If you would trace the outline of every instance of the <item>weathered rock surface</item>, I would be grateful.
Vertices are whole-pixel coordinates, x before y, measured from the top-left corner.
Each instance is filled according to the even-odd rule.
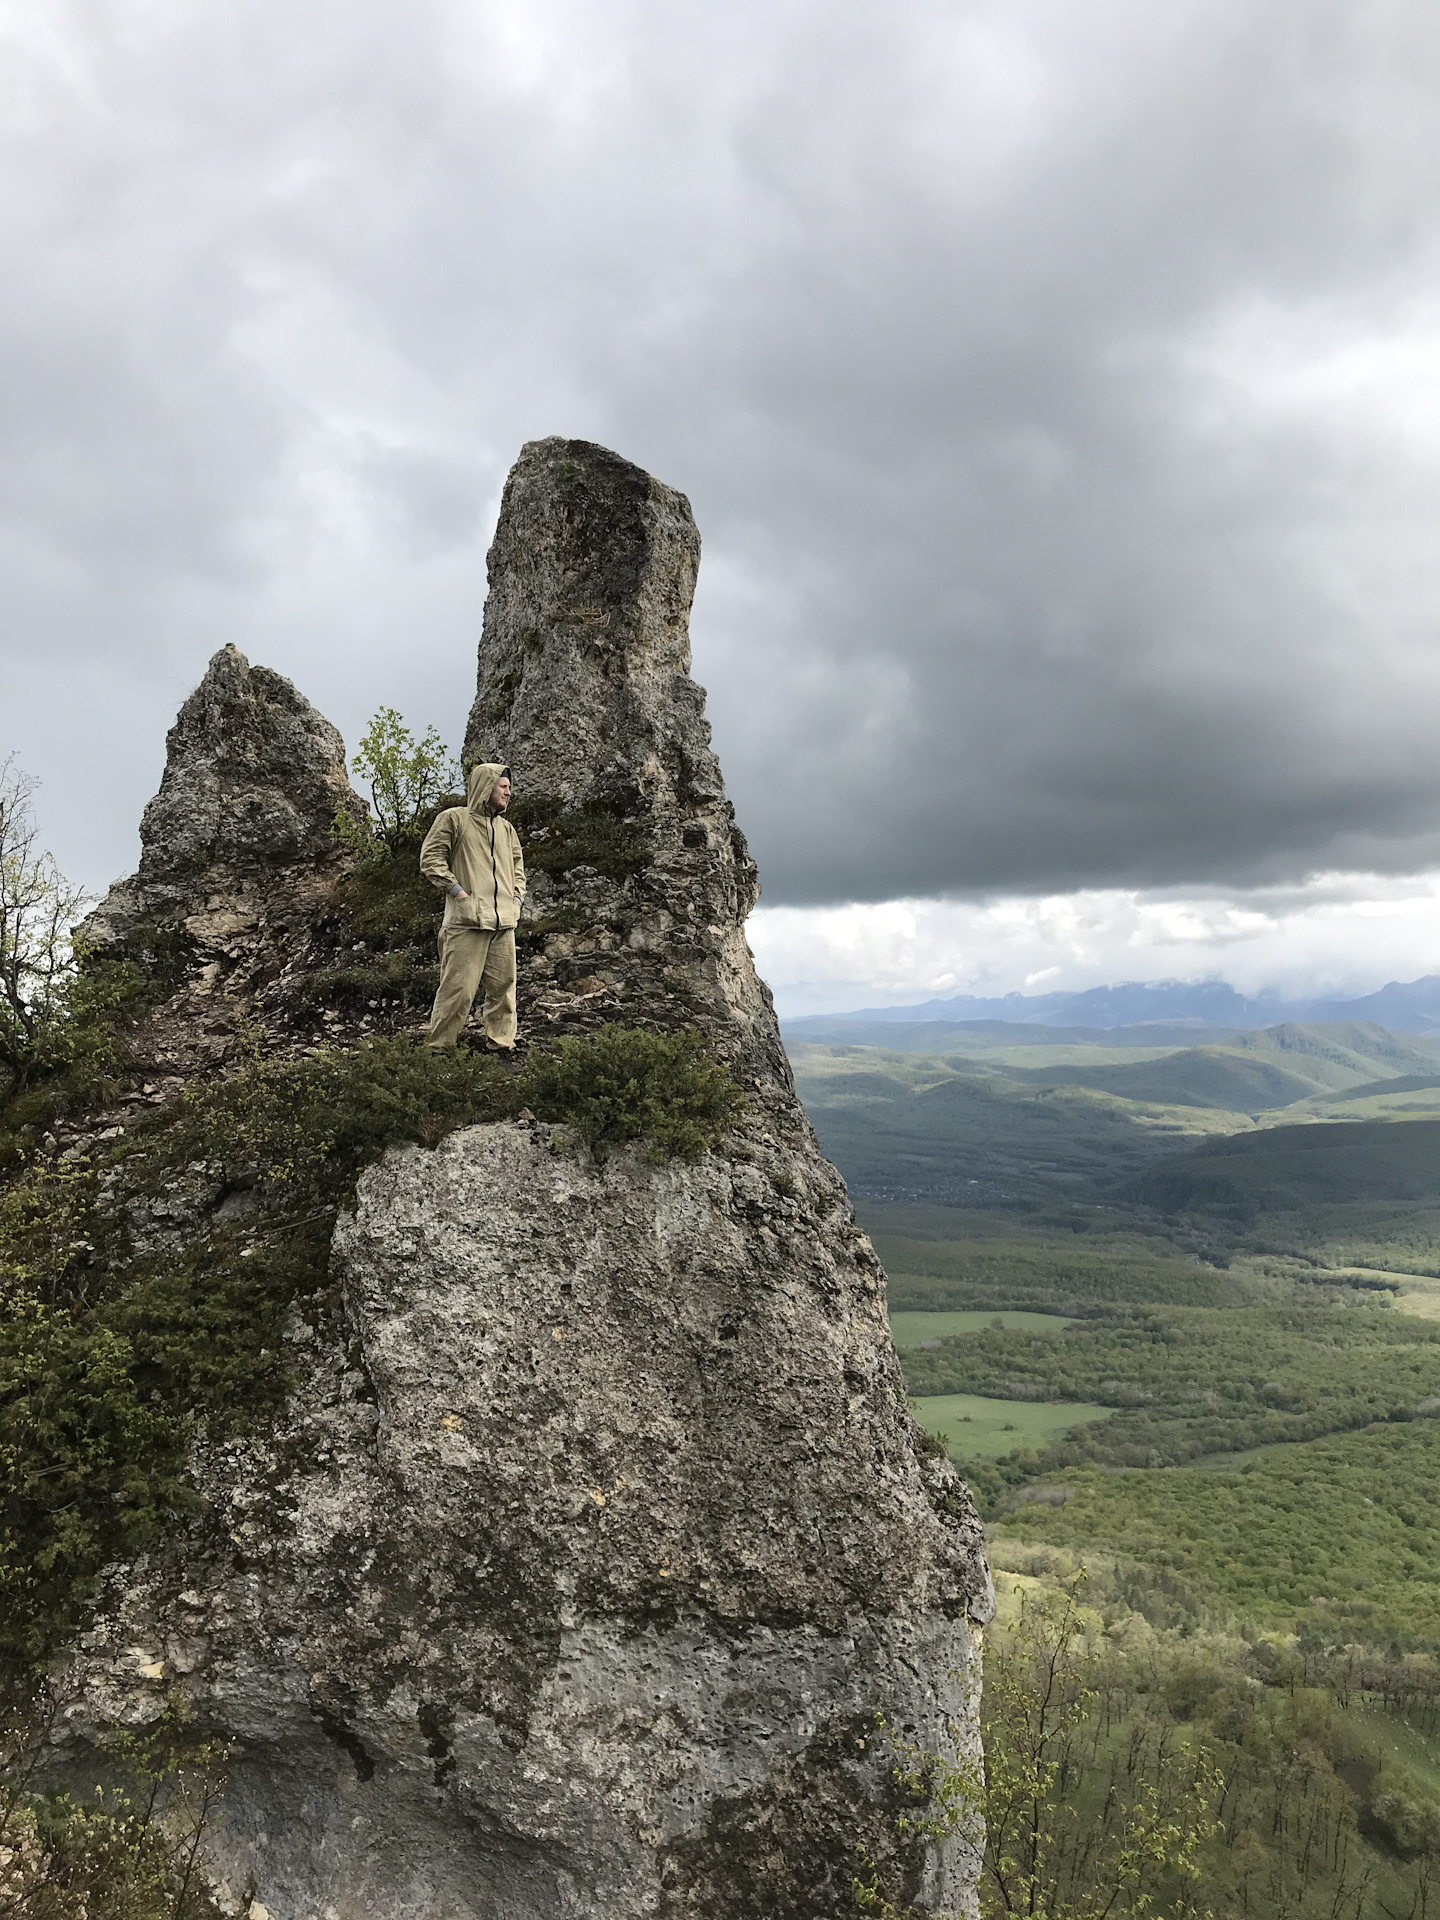
[[[363,824],[369,811],[349,784],[342,736],[285,678],[227,646],[215,654],[168,735],[162,783],[142,815],[139,871],[113,885],[83,928],[85,940],[102,954],[122,952],[167,972],[165,1002],[130,1034],[130,1051],[139,1075],[171,1094],[192,1074],[220,1068],[234,1051],[238,1018],[255,993],[296,967],[346,860],[332,834],[337,811]],[[282,992],[284,1020],[273,1005],[258,1009],[274,1045],[294,1048],[329,1037],[321,1009]]]
[[[521,1010],[532,1036],[612,1021],[700,1026],[742,1054],[752,1072],[789,1090],[790,1078],[767,988],[757,979],[743,926],[759,892],[758,874],[728,799],[704,714],[704,692],[690,677],[689,615],[699,562],[700,539],[685,497],[609,451],[589,443],[553,438],[526,445],[508,479],[489,563],[490,588],[480,649],[479,687],[466,738],[466,757],[502,759],[514,769],[519,820],[562,806],[558,822],[524,832],[531,880],[523,927],[545,943],[522,975]],[[608,870],[585,859],[568,868],[556,861],[555,846],[587,838],[615,842]]]
[[[742,1071],[752,1102],[743,1124],[698,1166],[654,1166],[636,1152],[597,1165],[558,1128],[507,1123],[453,1133],[437,1150],[396,1149],[368,1172],[335,1240],[340,1299],[294,1317],[298,1388],[272,1432],[200,1449],[194,1470],[217,1519],[206,1546],[117,1569],[67,1682],[62,1751],[78,1771],[105,1720],[146,1721],[181,1680],[198,1723],[232,1739],[231,1785],[211,1864],[234,1911],[258,1901],[275,1920],[560,1920],[568,1916],[834,1920],[851,1913],[858,1844],[892,1864],[919,1913],[971,1906],[974,1861],[899,1834],[892,1754],[875,1716],[930,1746],[968,1719],[978,1626],[992,1605],[974,1508],[949,1461],[920,1455],[885,1317],[883,1274],[794,1096],[772,1012],[743,940],[755,873],[724,796],[684,638],[699,543],[684,499],[600,448],[552,439],[526,447],[508,485],[495,543],[471,750],[507,758],[537,809],[536,850],[552,849],[527,907],[523,1038],[595,1021],[703,1026]],[[597,844],[611,871],[569,854]]]
[[[323,892],[337,862],[330,830],[338,807],[363,820],[366,810],[346,777],[344,743],[338,731],[281,674],[251,665],[236,648],[228,645],[214,655],[200,684],[183,705],[167,739],[167,763],[160,788],[145,810],[140,829],[142,852],[137,874],[114,885],[86,925],[91,941],[108,946],[136,928],[184,929],[201,947],[218,946],[253,931],[272,910],[296,926]]]

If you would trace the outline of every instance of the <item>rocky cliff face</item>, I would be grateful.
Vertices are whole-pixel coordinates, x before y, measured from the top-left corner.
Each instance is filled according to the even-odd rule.
[[[561,1920],[561,1916],[840,1920],[863,1843],[922,1913],[971,1907],[975,1863],[957,1842],[938,1848],[899,1834],[892,1752],[875,1716],[929,1746],[968,1723],[977,1634],[992,1605],[974,1509],[949,1462],[919,1454],[885,1317],[883,1274],[794,1097],[771,1009],[743,938],[756,875],[725,797],[685,639],[699,543],[685,499],[599,447],[550,439],[525,448],[507,486],[495,547],[469,750],[511,763],[535,882],[526,912],[522,1037],[531,1045],[599,1022],[703,1029],[731,1061],[751,1097],[745,1120],[696,1166],[658,1166],[631,1152],[597,1164],[558,1127],[511,1121],[454,1132],[436,1150],[394,1149],[366,1174],[333,1245],[338,1294],[292,1320],[297,1389],[266,1432],[198,1447],[194,1469],[213,1521],[184,1545],[109,1572],[104,1600],[65,1680],[60,1763],[81,1775],[102,1724],[152,1719],[180,1681],[199,1725],[231,1741],[230,1788],[210,1864],[228,1908],[276,1920]]]

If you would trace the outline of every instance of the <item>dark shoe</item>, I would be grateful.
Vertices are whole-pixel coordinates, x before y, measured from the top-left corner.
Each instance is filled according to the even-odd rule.
[[[520,1069],[520,1056],[518,1047],[501,1047],[486,1037],[469,1039],[468,1044],[470,1051],[474,1054],[495,1059],[508,1073],[518,1073]]]

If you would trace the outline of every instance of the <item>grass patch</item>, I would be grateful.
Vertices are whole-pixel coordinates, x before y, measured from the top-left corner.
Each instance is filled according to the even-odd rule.
[[[998,1459],[1018,1448],[1041,1448],[1077,1427],[1110,1418],[1112,1409],[1080,1403],[1027,1403],[961,1394],[911,1398],[912,1410],[926,1430],[940,1435],[957,1459]]]
[[[1040,1335],[1061,1336],[1070,1323],[1064,1316],[1020,1311],[991,1312],[978,1311],[891,1311],[889,1321],[893,1340],[899,1351],[919,1347],[923,1342],[972,1334],[995,1328],[1018,1330]]]

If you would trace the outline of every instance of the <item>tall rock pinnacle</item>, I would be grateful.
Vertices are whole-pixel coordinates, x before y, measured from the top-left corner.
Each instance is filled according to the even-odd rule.
[[[198,1449],[194,1475],[214,1518],[205,1543],[115,1571],[68,1680],[62,1736],[82,1758],[103,1720],[152,1718],[164,1674],[182,1674],[194,1723],[230,1742],[230,1786],[209,1865],[229,1912],[320,1920],[843,1920],[863,1846],[916,1914],[973,1911],[976,1861],[963,1839],[937,1844],[903,1826],[892,1736],[933,1749],[972,1736],[979,1628],[993,1608],[978,1519],[953,1465],[918,1445],[885,1313],[884,1275],[795,1098],[771,1008],[743,937],[756,879],[711,750],[685,633],[699,544],[685,499],[601,447],[549,439],[526,446],[509,480],[496,536],[468,753],[511,763],[533,885],[521,930],[522,1036],[532,1044],[601,1023],[704,1030],[746,1090],[746,1115],[697,1165],[655,1165],[639,1150],[596,1161],[562,1127],[509,1121],[454,1131],[436,1149],[393,1148],[364,1174],[334,1237],[327,1302],[291,1329],[296,1385],[274,1428]]]
[[[760,891],[756,868],[730,805],[704,713],[704,692],[690,677],[688,620],[699,561],[700,540],[686,498],[616,455],[588,442],[551,438],[526,445],[509,477],[489,558],[490,588],[479,655],[478,689],[466,736],[467,759],[503,759],[513,770],[532,881],[526,919],[543,925],[558,916],[569,929],[522,978],[522,1018],[539,1034],[609,1018],[701,1026],[744,1056],[751,1070],[790,1086],[769,993],[757,979],[742,929]],[[585,990],[566,996],[565,985],[579,979]]]
[[[465,738],[469,756],[506,757],[523,784],[557,791],[574,804],[603,794],[643,808],[657,802],[701,814],[724,798],[719,768],[698,715],[703,693],[690,682],[689,616],[700,559],[700,538],[686,498],[613,453],[591,443],[554,437],[526,444],[508,478],[489,560],[490,587],[479,654],[479,685]]]

